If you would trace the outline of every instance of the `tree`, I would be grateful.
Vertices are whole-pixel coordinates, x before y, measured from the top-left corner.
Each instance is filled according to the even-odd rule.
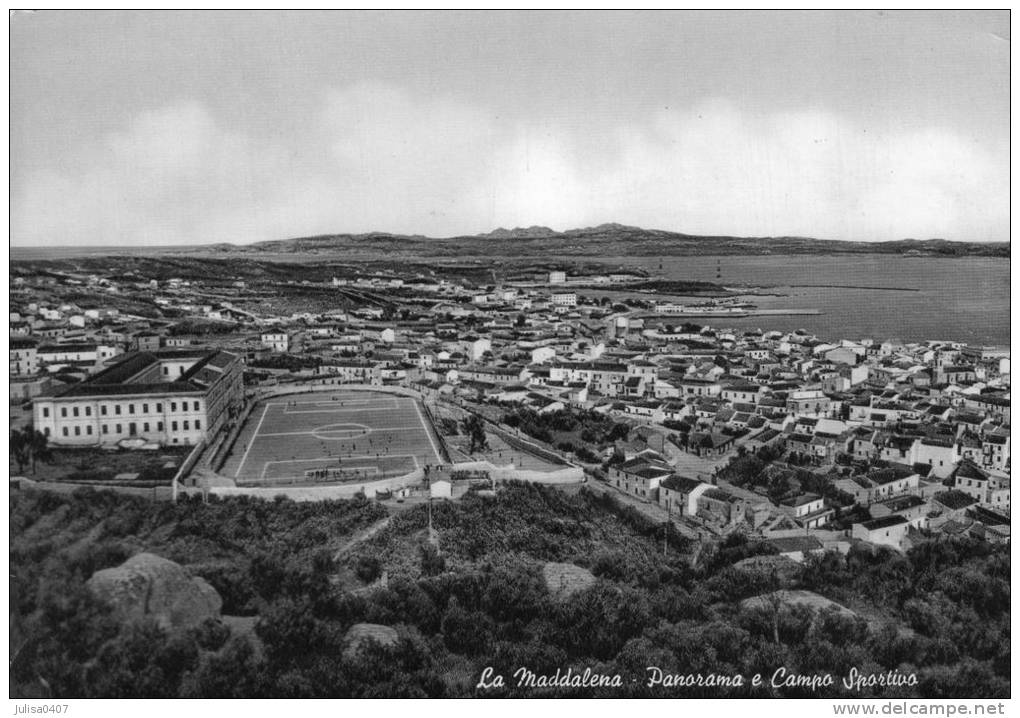
[[[439,552],[436,546],[429,542],[424,542],[420,547],[421,572],[425,576],[435,576],[445,571],[445,559]]]
[[[22,431],[16,429],[11,431],[10,444],[10,453],[18,465],[19,473],[23,472],[25,466],[29,463],[31,454],[31,448],[29,440]]]
[[[473,453],[479,450],[488,449],[488,444],[484,421],[478,416],[473,414],[462,420],[462,427],[463,431],[470,439],[469,453]]]
[[[31,450],[32,472],[35,473],[37,459],[47,463],[52,455],[47,436],[39,431],[26,428],[26,433],[30,433],[29,443]]]
[[[23,471],[26,465],[31,464],[33,473],[35,473],[37,460],[48,461],[51,455],[47,437],[42,433],[29,426],[21,430],[12,430],[10,444],[10,453],[18,464],[19,472]]]

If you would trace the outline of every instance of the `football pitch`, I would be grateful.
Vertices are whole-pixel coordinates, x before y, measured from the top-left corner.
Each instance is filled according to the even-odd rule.
[[[275,397],[262,402],[253,409],[221,470],[222,474],[243,483],[272,483],[356,481],[369,481],[402,475],[421,467],[443,463],[435,437],[421,408],[415,399],[385,393],[339,391],[331,393],[312,393]]]

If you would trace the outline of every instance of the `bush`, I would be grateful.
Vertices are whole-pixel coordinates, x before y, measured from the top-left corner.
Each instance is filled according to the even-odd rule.
[[[382,573],[382,565],[378,558],[371,556],[361,556],[357,561],[355,568],[355,573],[359,579],[365,583],[371,583],[379,579]]]

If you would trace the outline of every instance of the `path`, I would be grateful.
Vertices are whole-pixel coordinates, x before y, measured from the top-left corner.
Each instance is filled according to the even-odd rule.
[[[342,556],[353,548],[358,544],[370,539],[388,526],[392,516],[388,516],[357,533],[346,542],[334,553],[333,560],[338,561]]]

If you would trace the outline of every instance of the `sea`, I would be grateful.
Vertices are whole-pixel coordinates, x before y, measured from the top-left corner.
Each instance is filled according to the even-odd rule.
[[[750,296],[746,298],[762,309],[815,309],[819,315],[753,316],[742,318],[706,318],[698,323],[737,328],[788,331],[802,329],[827,340],[870,338],[879,341],[916,342],[930,340],[958,341],[981,346],[1008,347],[1010,343],[1010,259],[1004,258],[967,257],[963,258],[916,257],[882,254],[854,255],[800,255],[665,257],[599,257],[601,261],[644,269],[661,278],[710,281],[738,290],[740,286],[767,287],[780,296]]]

